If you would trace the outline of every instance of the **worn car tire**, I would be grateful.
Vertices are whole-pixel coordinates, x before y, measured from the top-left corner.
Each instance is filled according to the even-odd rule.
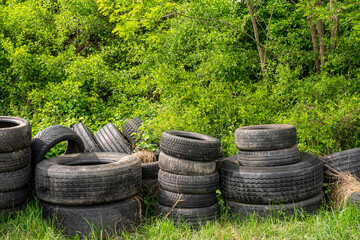
[[[195,161],[184,159],[179,158],[168,155],[164,152],[160,152],[159,159],[159,168],[167,172],[180,175],[186,175],[190,176],[197,175],[206,175],[211,174],[215,172],[216,165],[215,161]]]
[[[0,152],[11,152],[16,151],[30,147],[31,137],[31,128],[30,123],[26,120],[21,118],[4,116],[0,116]]]
[[[213,137],[203,134],[190,132],[180,131],[166,131],[161,134],[160,149],[167,154],[175,157],[180,158],[191,160],[206,161],[210,161],[215,160],[220,157],[221,153],[221,144],[219,140]]]
[[[139,128],[142,125],[143,121],[138,117],[136,117],[126,122],[122,127],[122,132],[129,142],[135,147],[137,143],[141,141],[142,134],[143,134],[142,132],[140,133]],[[138,140],[137,138],[136,140],[136,134],[140,134],[139,136]]]
[[[213,205],[208,207],[198,208],[175,208],[164,206],[156,202],[155,208],[155,212],[157,215],[162,217],[167,216],[167,218],[173,220],[177,224],[185,221],[195,227],[199,226],[207,221],[212,221],[220,217],[220,208],[217,203]]]
[[[251,204],[241,203],[230,201],[226,201],[230,208],[230,212],[235,215],[245,216],[255,214],[258,216],[263,217],[269,216],[273,214],[279,214],[292,215],[295,213],[295,209],[309,213],[311,213],[320,208],[324,197],[323,191],[321,193],[311,198],[302,201],[284,204],[272,205],[266,204],[268,205]]]
[[[26,167],[16,171],[0,173],[0,192],[12,191],[16,189],[20,189],[28,186],[31,178],[31,169],[30,165],[27,165]]]
[[[46,202],[65,205],[88,205],[100,203],[107,203],[121,200],[139,192],[141,185],[141,167],[139,159],[133,156],[119,153],[102,153],[90,153],[72,154],[55,157],[42,162],[37,165],[35,175],[35,185],[37,197]]]
[[[158,162],[153,162],[151,163],[141,163],[142,171],[142,179],[156,179],[158,178],[158,174],[159,168]]]
[[[240,150],[251,151],[279,150],[280,149],[289,148],[296,145],[296,140],[297,136],[296,129],[294,126],[287,124],[271,124],[267,125],[257,125],[247,126],[236,129],[235,134],[235,143],[236,147]]]
[[[18,170],[26,167],[26,166],[30,164],[31,160],[31,150],[29,146],[28,148],[15,151],[14,152],[0,153],[0,173],[6,172],[10,172]]]
[[[292,146],[294,147],[277,150],[257,151],[238,151],[237,159],[241,165],[245,166],[260,167],[268,167],[277,166],[288,165],[296,163],[300,160],[300,152],[297,146]]]
[[[79,136],[82,140],[84,144],[84,152],[102,152],[104,151],[94,137],[94,134],[88,129],[86,125],[80,122],[81,123],[71,125],[70,127],[75,133],[79,135]]]
[[[212,193],[210,192],[215,192],[219,185],[219,176],[218,172],[213,173],[213,174],[197,176],[193,176],[179,175],[166,172],[160,169],[159,172],[158,182],[161,187],[166,190],[178,193],[201,194]]]
[[[222,161],[219,167],[220,179],[220,190],[226,199],[238,202],[257,204],[281,203],[298,202],[318,195],[322,191],[323,177],[323,166],[321,161],[314,155],[307,153],[301,152],[301,160],[297,163],[288,165],[273,167],[249,167],[237,165],[236,156],[231,157],[226,160]]]
[[[33,168],[40,162],[44,159],[46,154],[50,151],[50,149],[61,142],[66,141],[67,143],[67,148],[64,154],[79,153],[84,151],[84,146],[83,142],[79,136],[73,131],[71,129],[61,125],[54,125],[49,127],[48,127],[37,133],[31,142],[32,160],[32,164]]]
[[[169,191],[166,190],[160,187],[157,192],[157,199],[160,204],[164,206],[172,207],[175,206],[178,208],[199,208],[211,206],[218,202],[217,201],[217,200],[215,191],[211,193],[203,194],[190,194],[176,193]]]
[[[136,195],[129,198],[116,202],[108,204],[101,204],[90,206],[72,206],[56,205],[41,201],[41,204],[43,212],[43,218],[56,218],[60,227],[64,229],[64,233],[72,237],[78,234],[84,235],[86,236],[92,233],[92,229],[100,230],[103,229],[106,231],[111,232],[112,228],[118,231],[139,223],[142,217],[142,199]]]
[[[131,150],[129,145],[122,135],[118,128],[113,124],[112,123],[108,123],[108,124],[104,126],[97,132],[96,132],[94,136],[96,140],[99,144],[102,149],[106,152],[117,152],[122,153],[131,154],[132,150]]]
[[[0,209],[9,208],[19,205],[23,204],[26,201],[28,194],[29,191],[27,187],[25,188],[23,188],[5,192],[0,192]]]
[[[323,179],[327,182],[336,180],[336,179],[335,175],[338,173],[342,173],[346,172],[356,176],[356,177],[360,178],[360,148],[354,148],[356,149],[351,149],[339,152],[334,153],[323,157],[321,159],[324,163],[324,175],[325,179]]]

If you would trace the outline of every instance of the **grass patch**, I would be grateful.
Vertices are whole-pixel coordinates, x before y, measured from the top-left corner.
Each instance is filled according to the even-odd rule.
[[[143,221],[139,226],[131,230],[109,235],[101,233],[95,234],[88,239],[100,239],[102,235],[112,239],[205,239],[356,239],[360,238],[360,231],[358,231],[360,224],[360,210],[350,205],[346,205],[341,208],[324,208],[320,209],[312,215],[301,214],[299,213],[290,217],[280,218],[274,215],[266,218],[259,218],[253,215],[242,219],[226,214],[227,210],[225,206],[222,207],[222,217],[216,221],[208,223],[195,230],[185,223],[175,226],[173,222],[156,217],[152,207],[155,201],[153,196],[145,199],[147,211]],[[32,195],[28,203],[23,210],[19,212],[12,218],[0,217],[0,239],[72,239],[64,235],[61,230],[56,229],[54,220],[43,220],[39,200]],[[74,239],[80,239],[77,235]]]

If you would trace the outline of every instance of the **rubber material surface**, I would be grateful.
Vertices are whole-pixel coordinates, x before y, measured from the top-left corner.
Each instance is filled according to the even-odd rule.
[[[97,132],[96,132],[94,136],[99,145],[104,151],[109,152],[118,152],[122,153],[131,154],[132,150],[131,150],[129,145],[122,135],[118,128],[113,124],[109,123],[103,127]]]
[[[0,173],[0,192],[13,191],[13,190],[23,188],[28,186],[31,178],[31,169],[30,165],[27,165],[26,167],[19,170],[14,171],[10,172]]]
[[[163,170],[174,174],[183,175],[193,176],[194,175],[206,175],[211,174],[215,172],[216,165],[215,161],[195,161],[184,159],[179,158],[168,155],[164,152],[160,152],[159,159],[159,167]]]
[[[67,206],[51,204],[43,201],[41,203],[43,210],[43,218],[49,218],[56,217],[61,228],[64,228],[65,235],[74,236],[78,233],[88,236],[91,232],[91,226],[98,230],[103,229],[107,231],[111,231],[111,229],[115,229],[119,231],[132,225],[137,225],[140,221],[142,217],[141,215],[142,207],[141,198],[136,195],[125,200],[108,204],[103,204],[92,206]]]
[[[298,202],[284,204],[272,205],[262,205],[248,204],[229,201],[226,202],[230,207],[232,214],[244,216],[249,215],[255,214],[259,216],[264,217],[274,214],[279,214],[292,215],[295,213],[295,209],[309,213],[311,213],[320,208],[324,197],[323,191],[321,193],[312,198],[308,199]]]
[[[218,204],[215,204],[209,207],[197,208],[176,208],[172,209],[171,207],[167,207],[162,205],[158,203],[156,203],[155,207],[155,211],[157,215],[163,217],[170,213],[167,217],[169,219],[173,220],[177,224],[183,222],[181,221],[185,221],[187,222],[195,227],[199,226],[199,225],[204,223],[207,221],[212,221],[220,217],[220,208]]]
[[[151,163],[141,163],[142,171],[142,179],[157,179],[158,177],[158,173],[159,169],[158,162],[153,162]]]
[[[11,152],[27,148],[30,146],[31,138],[31,128],[30,123],[26,120],[21,118],[4,116],[0,116],[0,152]]]
[[[296,137],[297,139],[296,129],[294,126],[287,124],[270,124],[268,125],[257,125],[247,126],[236,129],[235,134],[235,145],[239,150],[252,151],[278,150],[279,149],[289,148],[296,145]]]
[[[198,208],[211,206],[217,203],[216,194],[215,192],[206,194],[190,194],[176,193],[168,191],[160,187],[159,189],[158,187],[157,198],[158,201],[161,205],[171,207],[175,206],[179,208]]]
[[[215,160],[220,157],[221,153],[220,149],[221,145],[220,141],[213,137],[198,133],[189,132],[181,131],[166,131],[162,133],[160,144],[160,149],[167,154],[179,158],[188,159],[190,160],[207,161]]]
[[[240,164],[244,166],[263,167],[279,166],[292,164],[297,163],[300,159],[300,152],[297,146],[292,146],[294,147],[277,150],[259,151],[239,151],[237,157]]]
[[[0,173],[9,172],[19,170],[26,167],[26,166],[30,164],[31,160],[31,150],[29,146],[28,148],[12,152],[4,153],[0,153]]]
[[[84,151],[84,146],[83,142],[79,136],[73,131],[71,129],[61,125],[54,125],[49,127],[48,127],[37,133],[31,142],[32,158],[32,162],[33,168],[40,162],[45,158],[45,156],[50,150],[52,148],[59,143],[65,141],[67,142],[67,148],[64,154],[78,153]]]
[[[221,162],[219,169],[220,177],[220,189],[224,197],[230,200],[238,202],[258,204],[283,203],[295,202],[307,199],[317,195],[322,191],[323,175],[323,166],[321,161],[314,155],[307,153],[301,152],[301,160],[296,164],[274,167],[251,167],[239,166],[236,160],[236,156],[231,157]]]
[[[88,129],[86,125],[80,122],[81,123],[70,125],[71,129],[77,134],[79,135],[79,136],[82,140],[84,144],[84,152],[103,152],[103,150],[99,145],[94,137],[94,134]]]
[[[105,203],[117,201],[133,195],[140,191],[141,181],[141,165],[139,159],[133,156],[119,153],[83,153],[79,154],[72,154],[55,157],[43,162],[39,163],[36,168],[35,185],[37,197],[47,202],[56,204],[69,205],[89,205],[99,203]]]
[[[143,133],[139,131],[139,127],[141,126],[143,122],[139,117],[136,117],[126,122],[122,127],[122,132],[129,142],[135,147],[137,143],[141,141],[141,138]],[[133,134],[139,134],[140,133],[140,136],[137,140],[136,138],[136,135]]]
[[[158,180],[159,184],[163,189],[174,192],[178,193],[201,194],[215,192],[219,185],[219,176],[218,172],[209,175],[195,176],[178,175],[166,172],[162,170],[159,170],[159,175]]]
[[[17,189],[12,191],[2,192],[0,192],[0,209],[8,208],[12,208],[14,206],[20,205],[24,203],[26,201],[28,194],[29,191],[28,188],[20,188],[22,189]]]

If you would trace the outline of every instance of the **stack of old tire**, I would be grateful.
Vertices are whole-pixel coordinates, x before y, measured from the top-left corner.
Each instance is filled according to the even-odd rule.
[[[30,165],[31,157],[31,151],[30,147],[31,137],[31,126],[27,120],[15,117],[0,116],[0,215],[10,215],[16,210],[20,209],[26,200],[28,194],[28,190],[31,174],[31,169]]]
[[[220,209],[216,197],[216,192],[219,182],[219,177],[218,173],[215,169],[216,167],[215,160],[219,158],[221,153],[221,144],[218,139],[202,134],[190,132],[178,131],[164,131],[161,137],[160,146],[161,151],[159,158],[159,173],[158,180],[160,185],[157,195],[157,203],[155,207],[155,212],[159,215],[174,220],[176,224],[180,220],[184,220],[195,227],[204,222],[209,220],[213,220],[220,215]]]
[[[118,231],[137,223],[141,220],[142,202],[139,194],[141,182],[141,167],[139,159],[133,156],[121,153],[111,153],[96,152],[92,153],[81,153],[58,156],[42,161],[36,165],[35,180],[36,195],[41,201],[44,218],[52,217],[56,217],[60,226],[67,235],[74,236],[78,234],[86,236],[101,229],[107,232],[114,230]]]
[[[311,212],[319,208],[323,194],[322,190],[323,176],[323,165],[319,158],[309,153],[300,152],[296,144],[296,130],[294,126],[286,124],[273,124],[269,125],[261,125],[242,127],[235,130],[235,144],[239,151],[237,157],[236,155],[226,159],[220,163],[219,169],[220,175],[220,189],[228,204],[232,213],[244,216],[245,215],[254,213],[260,216],[265,216],[275,212],[289,215],[294,213],[294,209]]]

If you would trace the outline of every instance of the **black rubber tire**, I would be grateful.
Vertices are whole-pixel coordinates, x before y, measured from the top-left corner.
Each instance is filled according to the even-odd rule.
[[[246,216],[254,214],[261,217],[271,216],[273,214],[280,214],[280,216],[284,214],[288,216],[294,214],[296,209],[302,212],[311,213],[320,208],[322,204],[322,200],[324,197],[323,191],[321,193],[309,199],[297,202],[284,204],[274,205],[260,205],[241,203],[230,201],[226,201],[230,208],[230,212],[234,215]]]
[[[314,155],[307,153],[301,152],[301,160],[296,164],[274,167],[251,167],[239,166],[236,160],[236,156],[231,157],[221,163],[219,168],[220,178],[220,189],[223,195],[226,199],[242,203],[263,204],[272,204],[295,202],[301,201],[318,195],[322,191],[323,177],[323,166],[321,161]]]
[[[13,207],[0,209],[0,216],[3,217],[7,218],[8,217],[14,217],[16,216],[16,212],[20,211],[24,208],[24,204],[21,204]]]
[[[11,152],[16,151],[30,147],[31,137],[31,128],[30,123],[26,120],[21,118],[4,116],[0,116],[0,152]]]
[[[158,174],[159,168],[158,162],[153,162],[151,163],[141,163],[142,171],[142,179],[156,179],[158,178]]]
[[[13,190],[23,188],[28,186],[31,178],[31,169],[30,165],[27,165],[26,167],[19,170],[10,172],[0,173],[0,192],[13,191]]]
[[[88,205],[100,203],[107,203],[121,200],[139,192],[141,185],[141,165],[139,159],[133,156],[119,153],[102,153],[89,153],[73,154],[58,156],[42,162],[37,165],[35,175],[35,185],[37,197],[46,202],[65,205]]]
[[[296,140],[297,136],[296,129],[294,126],[287,124],[271,124],[267,125],[257,125],[247,126],[236,129],[235,134],[235,143],[236,147],[240,150],[251,151],[279,150],[280,149],[289,148],[296,145]]]
[[[84,144],[84,152],[102,152],[104,151],[94,137],[94,134],[88,129],[86,125],[80,122],[81,123],[71,125],[70,127],[75,133],[79,135],[79,136],[82,140]]]
[[[155,192],[158,186],[158,180],[157,178],[155,179],[143,179],[142,182],[141,188],[143,192],[147,193],[151,192]]]
[[[195,175],[206,175],[213,174],[215,171],[216,165],[215,161],[195,161],[178,158],[170,156],[163,152],[160,152],[159,159],[159,168],[167,172],[180,175],[194,176]]]
[[[29,192],[28,188],[20,188],[22,189],[17,189],[12,191],[2,192],[0,192],[0,209],[8,208],[12,208],[12,207],[23,204],[26,200]]]
[[[122,135],[118,128],[113,124],[112,123],[108,123],[108,124],[104,126],[97,132],[96,132],[94,136],[96,140],[99,144],[102,149],[106,152],[118,152],[122,153],[131,154],[132,150],[131,150],[129,145]]]
[[[0,153],[0,173],[6,172],[10,172],[18,170],[24,168],[31,163],[31,150],[29,146],[28,148],[12,152],[4,153]]]
[[[117,232],[139,223],[142,217],[142,200],[139,196],[134,196],[121,201],[108,204],[102,204],[91,206],[72,206],[56,205],[41,201],[44,219],[55,217],[58,221],[60,227],[64,229],[64,233],[72,237],[78,234],[87,236],[92,232],[91,230],[95,228],[98,230],[103,229],[110,232],[115,228]]]
[[[166,172],[160,169],[158,179],[159,184],[163,189],[174,192],[178,193],[199,194],[204,194],[208,193],[215,192],[219,185],[219,176],[218,172],[209,175],[195,176],[178,175]]]
[[[207,221],[211,221],[215,220],[220,217],[220,208],[217,203],[209,207],[197,208],[174,208],[161,205],[157,202],[155,206],[155,212],[158,216],[163,217],[170,213],[167,217],[168,219],[172,220],[177,224],[182,223],[180,222],[185,221],[190,224],[194,227],[198,227],[199,225],[204,223]]]
[[[136,143],[137,143],[141,141],[141,138],[143,133],[139,131],[139,127],[141,126],[143,122],[139,117],[136,117],[126,122],[122,127],[122,132],[127,139],[134,147],[135,149]],[[133,135],[134,133],[137,134],[141,133],[140,134],[140,138],[138,139],[136,139],[136,135]]]
[[[40,162],[44,159],[46,154],[56,145],[64,141],[68,142],[67,143],[67,148],[64,154],[79,153],[84,151],[84,146],[83,142],[79,136],[73,131],[71,129],[61,125],[55,125],[48,127],[37,133],[31,142],[32,160],[32,164],[33,168]]]
[[[160,187],[157,192],[157,199],[160,204],[164,206],[173,207],[176,202],[176,207],[179,208],[199,208],[211,206],[217,203],[216,193],[214,192],[206,194],[190,194],[176,193],[169,191],[166,190]]]
[[[334,174],[345,172],[347,172],[359,178],[360,178],[360,148],[354,148],[356,149],[351,149],[339,152],[334,153],[323,157],[321,159],[324,163],[324,172],[325,182],[332,181],[336,180]]]
[[[206,161],[210,161],[215,160],[221,156],[221,145],[220,141],[216,138],[203,134],[190,132],[180,131],[166,131],[162,133],[160,144],[160,150],[167,154],[175,157],[180,158],[191,160]]]
[[[287,165],[293,164],[297,163],[300,159],[300,152],[297,146],[292,146],[294,147],[277,150],[259,151],[239,151],[237,157],[240,164],[244,166],[261,167],[269,167]]]

